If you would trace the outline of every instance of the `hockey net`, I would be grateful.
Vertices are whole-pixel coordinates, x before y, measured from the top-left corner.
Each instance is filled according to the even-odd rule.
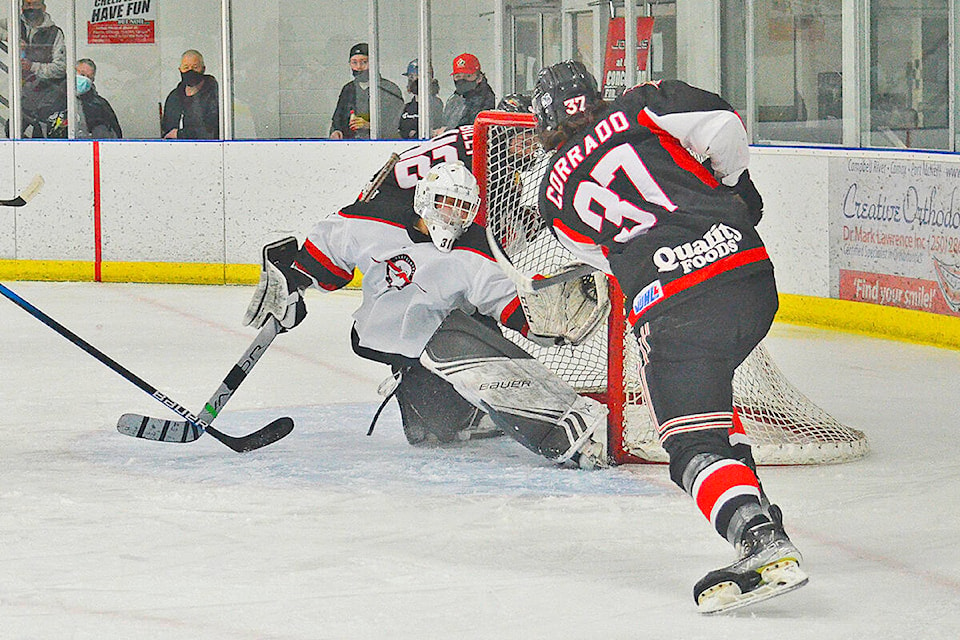
[[[483,205],[478,220],[488,225],[512,263],[524,274],[554,275],[576,259],[547,231],[537,212],[538,188],[550,157],[535,140],[533,115],[490,111],[479,114],[474,127],[474,172],[480,185]],[[510,331],[504,333],[580,392],[591,396],[606,404],[609,411],[609,451],[616,462],[667,462],[667,454],[659,444],[639,381],[639,348],[625,320],[622,293],[611,279],[611,310],[607,325],[580,346],[542,348]],[[734,403],[752,443],[756,460],[761,464],[816,464],[844,462],[862,457],[869,451],[864,433],[843,425],[807,398],[783,376],[761,343],[737,370],[734,381]]]

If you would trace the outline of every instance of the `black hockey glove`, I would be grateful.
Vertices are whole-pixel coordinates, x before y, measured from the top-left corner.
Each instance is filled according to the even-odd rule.
[[[751,222],[755,226],[760,223],[763,213],[763,201],[761,196],[751,179],[748,170],[744,170],[740,176],[736,185],[730,189],[743,200],[747,206]]]

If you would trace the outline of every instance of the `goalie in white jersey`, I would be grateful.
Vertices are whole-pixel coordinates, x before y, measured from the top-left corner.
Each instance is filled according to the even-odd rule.
[[[300,248],[292,237],[264,247],[264,272],[243,322],[260,327],[273,315],[286,330],[294,327],[307,315],[301,292],[311,286],[326,290],[340,289],[352,280],[355,267],[363,273],[363,302],[354,314],[352,342],[356,354],[391,366],[405,433],[409,442],[449,442],[506,432],[530,450],[561,463],[569,461],[588,468],[605,465],[606,408],[579,394],[500,333],[497,322],[534,340],[514,285],[491,258],[483,230],[473,223],[480,202],[477,182],[461,161],[453,160],[427,167],[424,178],[416,183],[413,206],[394,184],[392,197],[363,198],[315,224]],[[599,307],[586,291],[581,301],[588,314]],[[540,343],[564,340],[560,333],[539,339]],[[596,313],[586,321],[597,325],[602,314]]]

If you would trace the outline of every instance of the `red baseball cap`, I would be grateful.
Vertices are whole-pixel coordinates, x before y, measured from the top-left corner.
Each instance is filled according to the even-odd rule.
[[[468,53],[462,53],[453,60],[453,71],[451,75],[460,73],[469,74],[475,73],[481,70],[480,62],[475,55]]]

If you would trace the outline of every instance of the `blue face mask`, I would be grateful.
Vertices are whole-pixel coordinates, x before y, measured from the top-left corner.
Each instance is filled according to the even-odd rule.
[[[76,75],[76,91],[77,95],[82,95],[89,91],[92,86],[92,82],[88,77],[81,75]]]

